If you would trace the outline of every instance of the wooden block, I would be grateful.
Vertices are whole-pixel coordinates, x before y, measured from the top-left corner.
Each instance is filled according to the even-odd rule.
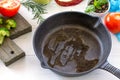
[[[17,27],[15,29],[11,30],[11,34],[10,39],[14,39],[24,34],[32,31],[32,27],[22,16],[18,13],[17,15],[12,18],[15,19],[17,23]]]
[[[14,39],[24,34],[32,31],[32,26],[18,13],[16,16],[12,17],[17,23],[17,27],[14,29],[10,31],[10,35],[11,35],[9,40],[9,38],[5,38],[5,40],[3,44],[1,45],[0,46],[0,58],[4,63],[6,66],[10,65],[11,64],[17,60],[23,57],[24,55],[25,57],[25,54],[23,50],[21,50],[21,48],[16,45],[11,39]]]
[[[2,45],[1,47],[0,45],[0,58],[4,63],[6,66],[10,65],[11,64],[19,59],[24,56],[25,56],[25,55],[24,51],[19,48],[13,41],[8,38],[5,38],[5,40],[3,44]]]

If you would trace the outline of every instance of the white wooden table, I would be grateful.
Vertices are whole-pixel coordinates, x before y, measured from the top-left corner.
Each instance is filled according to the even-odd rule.
[[[7,67],[0,61],[0,80],[119,80],[119,79],[115,77],[115,76],[108,72],[100,69],[98,69],[88,74],[82,76],[76,77],[65,77],[58,75],[51,71],[47,69],[43,69],[40,65],[40,63],[34,52],[33,47],[33,43],[32,45],[34,32],[35,31],[39,24],[37,24],[37,20],[32,20],[33,17],[32,12],[29,11],[23,6],[22,5],[19,11],[19,12],[32,26],[32,32],[26,34],[16,39],[14,39],[15,43],[21,48],[25,51],[26,55],[24,58],[22,58],[14,63]],[[61,7],[56,4],[53,0],[51,3],[46,6],[48,13],[43,15],[44,18],[46,18],[56,13],[66,11],[79,11],[83,12],[87,4],[87,0],[85,0],[81,3],[78,5],[70,7]],[[108,61],[113,65],[118,68],[120,68],[120,42],[117,41],[116,37],[112,34],[111,33],[112,41],[112,47],[110,55],[108,58]]]

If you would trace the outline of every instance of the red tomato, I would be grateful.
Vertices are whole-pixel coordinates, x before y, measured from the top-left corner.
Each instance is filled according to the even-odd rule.
[[[0,0],[0,13],[4,16],[8,17],[12,17],[12,16],[16,15],[20,7],[20,1],[18,0]]]
[[[63,1],[59,0],[55,0],[57,4],[59,4],[61,6],[70,6],[78,4],[83,0],[75,0],[65,1],[67,0]]]
[[[120,31],[120,12],[117,12],[113,13],[109,13],[105,16],[104,20],[105,24],[109,30],[113,33],[119,33]]]

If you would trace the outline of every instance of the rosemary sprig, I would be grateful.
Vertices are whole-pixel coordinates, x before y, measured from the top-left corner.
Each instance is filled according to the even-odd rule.
[[[45,5],[37,3],[33,2],[35,1],[30,0],[27,0],[23,2],[22,0],[21,4],[27,8],[28,10],[32,10],[32,12],[34,15],[33,19],[37,19],[37,24],[39,22],[43,22],[44,20],[44,19],[41,15],[46,13]]]

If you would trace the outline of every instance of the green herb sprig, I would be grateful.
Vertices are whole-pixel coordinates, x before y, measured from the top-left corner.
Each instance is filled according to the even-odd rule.
[[[41,4],[37,3],[33,2],[35,1],[29,0],[25,0],[27,1],[23,1],[20,3],[28,9],[28,10],[32,10],[32,12],[34,15],[33,19],[37,19],[37,22],[43,22],[44,20],[44,18],[40,15],[47,13],[45,7],[46,5]]]

